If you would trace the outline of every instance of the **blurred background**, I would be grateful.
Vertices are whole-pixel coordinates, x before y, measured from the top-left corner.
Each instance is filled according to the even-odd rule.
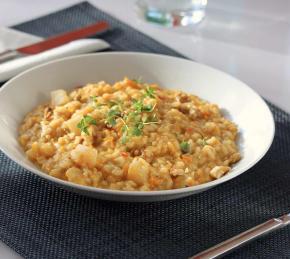
[[[167,27],[146,22],[142,16],[136,0],[90,0],[91,4],[111,14],[126,23],[183,54],[185,56],[199,62],[210,65],[233,75],[244,81],[259,92],[263,96],[284,109],[290,111],[289,103],[290,91],[289,82],[290,78],[289,71],[290,60],[289,56],[290,22],[290,2],[286,0],[238,0],[234,1],[228,0],[218,0],[198,1],[207,4],[204,19],[199,23],[183,27]],[[46,1],[28,0],[24,1],[18,0],[1,0],[0,5],[0,26],[10,26],[39,17],[80,2],[76,0],[54,0]]]

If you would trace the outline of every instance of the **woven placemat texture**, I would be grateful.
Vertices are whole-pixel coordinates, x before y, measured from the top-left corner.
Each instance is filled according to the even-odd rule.
[[[36,259],[49,258],[185,258],[209,247],[260,223],[268,219],[290,212],[290,116],[276,107],[270,105],[276,124],[276,132],[274,142],[270,150],[260,162],[247,172],[228,182],[206,192],[182,199],[164,202],[140,204],[111,202],[87,198],[64,190],[36,176],[20,167],[0,152],[0,239],[24,257]],[[177,53],[100,11],[88,3],[85,2],[53,14],[16,26],[19,30],[45,37],[68,30],[103,19],[108,20],[113,26],[116,32],[103,35],[103,38],[110,42],[113,49],[162,53],[177,56]],[[290,258],[290,227],[281,230],[248,245],[227,256],[227,258]]]

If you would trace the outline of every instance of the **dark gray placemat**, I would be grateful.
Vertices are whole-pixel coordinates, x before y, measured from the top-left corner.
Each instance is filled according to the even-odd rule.
[[[229,182],[203,193],[177,200],[158,203],[139,204],[110,202],[87,198],[63,190],[28,172],[0,153],[0,239],[26,258],[185,258],[270,218],[290,212],[290,116],[273,105],[269,106],[274,114],[276,125],[276,133],[273,145],[265,157],[249,171]],[[103,36],[117,50],[133,50],[162,53],[172,55],[178,55],[177,53],[138,32],[98,10],[86,2],[61,11],[15,27],[20,30],[42,36],[48,36],[102,19],[108,20],[118,32]],[[256,241],[228,256],[228,258],[290,258],[290,229],[287,227],[271,235]]]

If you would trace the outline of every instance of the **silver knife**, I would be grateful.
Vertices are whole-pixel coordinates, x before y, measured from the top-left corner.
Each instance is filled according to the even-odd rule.
[[[188,259],[210,259],[219,258],[225,255],[242,246],[251,241],[267,234],[271,232],[284,227],[290,223],[290,213],[285,215],[278,218],[274,218],[261,224],[246,231],[219,244],[215,246],[193,256]]]

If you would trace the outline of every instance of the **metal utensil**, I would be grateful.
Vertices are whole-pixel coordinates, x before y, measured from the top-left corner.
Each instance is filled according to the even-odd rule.
[[[191,259],[209,259],[218,258],[242,246],[251,241],[269,233],[273,231],[284,227],[290,223],[290,212],[289,214],[282,216],[278,218],[274,218],[270,220],[248,230],[219,244],[202,252],[189,258]]]
[[[95,23],[75,30],[58,35],[30,45],[19,48],[15,50],[8,50],[4,52],[0,53],[0,63],[16,58],[21,57],[26,55],[30,55],[37,54],[50,49],[60,46],[75,40],[91,36],[102,33],[109,29],[109,24],[103,20],[99,22]]]

